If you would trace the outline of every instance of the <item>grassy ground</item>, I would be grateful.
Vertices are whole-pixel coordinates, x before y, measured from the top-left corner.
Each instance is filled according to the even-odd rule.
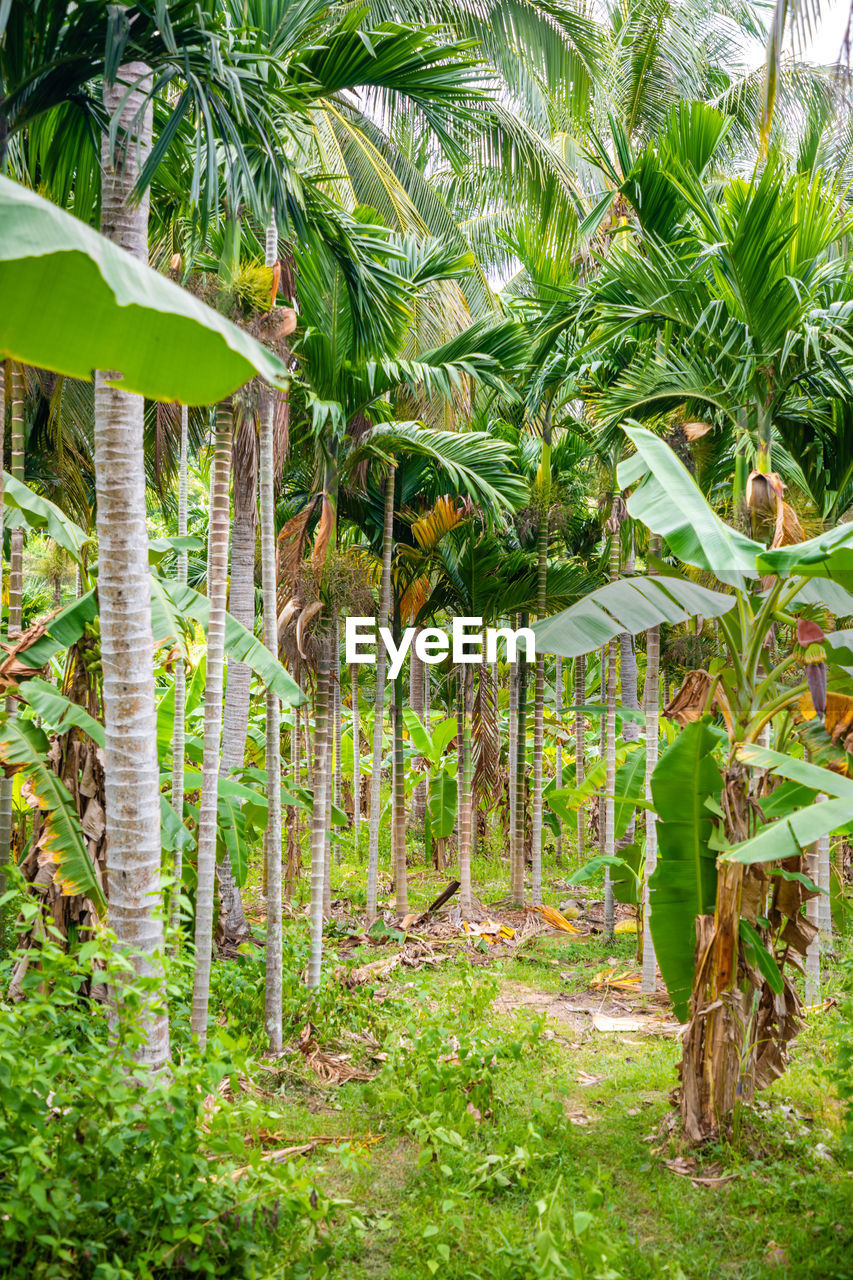
[[[344,970],[395,955],[398,943],[347,948],[344,923],[329,933],[330,977],[307,1012],[294,974],[289,1009],[291,1045],[306,1018],[312,1023],[311,1044],[322,1054],[313,1067],[299,1051],[264,1067],[256,1077],[265,1094],[237,1103],[250,1149],[269,1151],[321,1137],[333,1140],[303,1157],[321,1190],[341,1203],[329,1226],[330,1270],[347,1278],[506,1280],[516,1277],[653,1277],[845,1280],[853,1275],[853,1178],[838,1161],[839,1107],[829,1083],[841,1018],[837,1006],[811,1015],[795,1047],[791,1070],[742,1113],[734,1142],[695,1154],[680,1148],[670,1095],[677,1082],[678,1042],[659,1025],[609,1035],[592,1028],[594,1008],[662,1014],[663,1005],[591,985],[601,970],[631,968],[636,939],[545,935],[524,946],[525,959],[452,947],[453,956],[433,966],[397,969],[350,992],[330,973],[338,962]],[[215,966],[223,1020],[238,1034],[255,1020],[258,966],[249,960]],[[505,868],[484,858],[475,875],[484,903],[505,893]],[[364,868],[346,862],[335,868],[333,895],[358,901]],[[414,907],[428,904],[447,878],[414,870],[410,893]],[[303,958],[307,926],[298,906],[288,939],[291,964]],[[841,991],[851,964],[844,958],[826,975],[825,994]],[[545,898],[556,905],[568,892],[553,875]],[[375,1078],[337,1083],[353,1067]]]

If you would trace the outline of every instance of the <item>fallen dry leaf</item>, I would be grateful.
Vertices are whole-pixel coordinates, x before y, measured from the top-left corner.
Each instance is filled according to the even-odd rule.
[[[584,1071],[579,1071],[577,1079],[581,1087],[592,1087],[604,1081],[606,1077],[602,1075],[592,1075]]]

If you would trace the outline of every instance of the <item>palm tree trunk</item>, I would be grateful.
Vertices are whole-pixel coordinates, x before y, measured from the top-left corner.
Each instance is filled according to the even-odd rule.
[[[334,724],[335,690],[334,686],[336,665],[333,652],[333,639],[331,634],[327,642],[329,667],[329,681],[326,756],[327,776],[325,782],[325,837],[324,860],[324,883],[323,906],[324,917],[328,919],[331,915],[332,813],[334,782]]]
[[[586,728],[584,712],[576,709],[574,719],[576,775],[576,786],[580,788],[585,776],[585,736]],[[586,659],[584,654],[575,658],[574,669],[574,700],[576,708],[584,705],[586,700]],[[585,806],[582,802],[577,811],[577,855],[578,865],[582,865],[585,854],[586,818]]]
[[[472,822],[471,767],[472,756],[471,741],[471,719],[473,683],[473,668],[466,664],[457,667],[459,682],[459,718],[458,735],[460,747],[458,777],[460,906],[463,913],[469,913],[473,908],[471,867],[472,849]]]
[[[614,799],[615,781],[616,713],[617,664],[618,642],[614,637],[607,646],[606,737],[605,749],[606,761],[604,844],[605,855],[615,857],[615,803]],[[613,494],[611,515],[607,525],[611,537],[609,563],[609,575],[611,583],[618,578],[620,570],[620,512],[621,498],[617,489]],[[606,937],[612,936],[614,928],[614,902],[610,868],[605,867],[604,933]]]
[[[524,879],[526,864],[526,845],[527,811],[525,790],[526,770],[527,675],[527,661],[518,654],[518,690],[516,758],[515,766],[516,774],[516,854],[515,877],[513,888],[513,904],[522,906],[524,899]],[[528,626],[528,614],[521,613],[521,628]]]
[[[421,628],[417,628],[410,652],[409,705],[423,724],[424,718],[424,678],[427,667],[417,655],[414,645]],[[424,821],[427,785],[425,777],[413,790],[411,818],[414,830],[422,830]]]
[[[323,913],[325,882],[326,820],[326,793],[329,782],[328,739],[329,705],[329,674],[330,658],[328,642],[324,639],[320,646],[316,671],[315,710],[315,753],[311,851],[311,896],[310,903],[311,947],[308,978],[309,989],[317,989],[321,980],[323,945]]]
[[[333,671],[334,743],[334,802],[337,807],[341,807],[342,778],[341,761],[342,707],[340,671],[340,643],[338,614],[336,609],[334,619],[334,625],[332,643],[333,647],[332,652],[334,667]],[[339,852],[337,861],[341,861]]]
[[[403,746],[403,674],[401,669],[395,680],[392,705],[394,766],[393,775],[393,857],[396,913],[401,916],[408,914],[405,778],[405,762]],[[399,643],[399,621],[395,629]]]
[[[360,719],[358,673],[358,664],[351,664],[352,714],[353,766],[353,791],[354,797],[353,820],[353,838],[355,855],[359,854],[361,810],[360,734]]]
[[[223,714],[224,649],[230,515],[229,486],[233,416],[231,399],[217,404],[212,477],[213,505],[210,513],[208,545],[209,579],[208,584],[209,612],[201,793],[197,848],[197,884],[195,930],[195,962],[191,1027],[201,1047],[206,1043],[213,928],[214,889],[216,877],[218,786]]]
[[[266,760],[268,815],[264,846],[266,879],[265,1014],[265,1025],[271,1052],[280,1053],[282,1046],[282,969],[283,963],[282,912],[281,716],[281,706],[278,694],[267,688],[265,751]],[[264,642],[274,657],[278,658],[277,586],[274,478],[275,472],[274,443],[274,423],[275,409],[272,396],[266,393],[261,406],[259,452],[259,493]],[[277,258],[277,226],[273,215],[266,231],[265,260],[267,266],[272,266]],[[252,540],[252,571],[254,567],[254,534]],[[252,572],[251,584],[254,597],[254,577]],[[248,716],[248,687],[246,704]]]
[[[656,625],[646,631],[646,676],[643,700],[645,717],[646,759],[644,796],[647,802],[652,802],[651,781],[659,756],[659,682],[660,628]],[[657,966],[653,940],[651,936],[648,883],[657,863],[657,816],[650,807],[645,816],[646,845],[642,895],[643,907],[642,972],[641,989],[644,994],[655,993],[657,981]],[[648,549],[652,555],[660,555],[661,539],[653,534]]]
[[[10,473],[19,482],[24,482],[24,388],[21,366],[11,360],[8,365],[11,397],[11,450]],[[22,621],[23,553],[23,529],[13,528],[10,535],[10,557],[7,638],[11,640],[20,634]],[[0,779],[0,867],[8,866],[10,862],[13,819],[13,777]],[[6,698],[6,715],[13,715],[16,707],[15,699]]]
[[[557,725],[557,735],[555,750],[555,789],[561,789],[563,784],[562,755],[562,745],[560,737],[562,717],[562,658],[557,656],[555,660],[555,718]],[[562,830],[562,821],[558,818],[557,822],[558,830],[555,843],[555,861],[557,866],[562,866],[563,839]]]
[[[250,631],[254,631],[255,613],[255,557],[257,518],[258,460],[253,423],[243,420],[233,446],[233,521],[231,529],[231,567],[227,610]],[[228,660],[225,690],[220,777],[227,777],[243,768],[249,715],[251,669],[244,663]],[[235,942],[244,939],[249,932],[240,892],[228,858],[217,863],[217,879],[220,901],[220,919],[225,937]],[[273,414],[272,406],[262,412]]]
[[[105,785],[109,916],[111,928],[141,977],[154,975],[164,944],[160,881],[161,868],[159,774],[156,746],[156,717],[143,445],[144,399],[106,384],[115,374],[98,372],[95,379],[95,468],[99,549],[99,594],[105,730]],[[152,74],[143,63],[130,63],[118,69],[117,82],[104,86],[106,115],[120,121],[115,151],[106,135],[102,143],[101,232],[142,262],[148,262],[148,196],[133,200],[133,189],[151,146],[152,109],[137,85]],[[140,1064],[156,1070],[169,1059],[169,1030],[163,985],[156,1000],[148,995],[136,1018],[145,1030],[145,1043],[137,1054]]]
[[[533,787],[532,804],[532,901],[535,906],[542,903],[542,808],[544,740],[545,655],[537,652],[535,674]],[[539,524],[537,542],[537,615],[541,620],[545,615],[546,603],[550,489],[551,419],[549,407],[543,428],[542,449],[538,481]]]
[[[633,637],[628,633],[620,633],[619,639],[620,653],[620,687],[622,707],[639,710],[637,687],[637,663]],[[624,742],[636,742],[640,735],[640,725],[623,717],[622,736]],[[632,816],[625,835],[616,846],[618,852],[634,843],[636,828],[636,817]],[[634,544],[632,535],[631,548],[622,572],[634,572],[635,558]]]
[[[518,730],[518,676],[519,668],[517,663],[509,667],[509,688],[508,777],[509,839],[510,883],[511,896],[514,905],[521,905],[516,899],[517,861],[516,839],[517,835],[517,752]],[[515,616],[510,619],[510,625],[515,629]]]
[[[233,445],[233,520],[231,528],[231,545],[228,611],[250,631],[254,631],[255,613],[255,561],[257,524],[258,462],[253,423],[245,419],[240,425]],[[220,776],[225,777],[242,769],[244,765],[249,713],[251,670],[247,664],[228,659],[223,720],[223,737]],[[273,412],[264,406],[262,414]]]
[[[0,782],[0,896],[4,893],[7,887],[7,869],[10,860],[11,836],[12,779],[3,778]],[[6,371],[8,366],[5,361],[0,360],[0,596],[2,596],[4,531],[3,481],[5,437],[6,407]],[[0,929],[2,929],[2,918],[0,918]]]
[[[174,710],[172,753],[171,803],[179,818],[183,819],[184,803],[186,667],[180,657],[175,665]],[[186,406],[181,406],[181,426],[178,489],[178,537],[185,537],[187,533],[188,445],[188,411]],[[173,884],[169,915],[169,924],[173,950],[179,945],[180,915],[180,899],[182,888],[182,850],[179,844],[173,855]],[[186,551],[178,551],[176,579],[179,585],[187,585],[188,556]]]
[[[377,647],[376,678],[376,694],[374,708],[373,745],[370,802],[370,819],[366,911],[368,922],[376,916],[377,902],[379,835],[381,800],[381,774],[386,662],[384,646],[380,643]],[[390,609],[395,471],[391,468],[385,480],[383,548],[378,625],[387,625]]]

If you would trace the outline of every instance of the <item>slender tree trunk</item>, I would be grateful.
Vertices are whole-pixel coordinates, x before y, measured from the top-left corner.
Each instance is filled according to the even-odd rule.
[[[11,407],[11,452],[10,473],[14,479],[24,482],[25,425],[24,420],[24,389],[22,372],[19,364],[10,361],[8,365]],[[10,641],[20,634],[22,621],[23,571],[23,529],[14,528],[10,535],[9,596],[7,628],[7,637]],[[10,863],[13,820],[13,777],[0,779],[0,869]],[[10,697],[5,704],[7,715],[15,715],[16,701]]]
[[[574,718],[576,774],[576,786],[580,787],[585,777],[585,717],[582,711],[576,710]],[[586,704],[586,655],[580,655],[574,659],[574,700],[577,708]],[[577,853],[578,865],[582,865],[585,855],[586,817],[585,805],[581,802],[577,815]]]
[[[646,757],[644,796],[650,805],[652,798],[651,782],[659,755],[659,679],[660,627],[655,625],[646,631],[646,676],[643,701],[645,718]],[[644,994],[654,994],[657,984],[657,963],[651,931],[648,883],[657,863],[657,816],[650,807],[645,814],[645,862],[642,889],[642,972],[641,989]],[[650,554],[660,556],[661,539],[653,534],[649,545]]]
[[[315,715],[315,753],[312,828],[311,889],[310,910],[311,932],[311,948],[308,979],[308,987],[315,990],[321,981],[323,945],[323,913],[325,881],[326,821],[326,793],[329,782],[329,676],[330,656],[328,644],[326,640],[321,643],[316,672]]]
[[[393,772],[393,857],[396,912],[400,917],[408,913],[406,833],[405,766],[403,744],[403,674],[401,669],[394,682],[392,710],[394,767]],[[395,629],[399,644],[399,614],[397,608],[398,618]]]
[[[555,789],[561,789],[563,784],[562,753],[562,743],[559,735],[562,730],[562,658],[557,656],[555,660],[555,718],[557,726],[557,736],[555,750]],[[558,816],[557,823],[558,829],[555,845],[555,860],[557,866],[562,866],[563,860],[563,844],[562,821]]]
[[[258,482],[258,457],[253,423],[244,419],[233,445],[233,522],[231,528],[231,569],[227,610],[250,631],[254,631],[255,613],[255,564]],[[251,668],[246,664],[228,659],[224,706],[220,777],[226,778],[244,767],[249,714]],[[249,931],[244,912],[241,893],[228,858],[217,863],[217,878],[220,900],[220,919],[225,937],[237,942],[245,938]],[[262,412],[273,414],[272,406]]]
[[[341,808],[342,777],[341,758],[342,713],[339,621],[337,610],[335,610],[332,644],[333,668],[334,743],[334,802],[337,807]],[[337,860],[340,861],[340,853]]]
[[[233,519],[231,531],[230,575],[228,601],[228,612],[252,632],[255,624],[255,572],[257,520],[258,474],[257,449],[252,421],[244,419],[240,424],[233,446]],[[228,659],[224,706],[222,756],[219,776],[226,777],[241,770],[244,765],[249,713],[251,669],[247,664]],[[264,407],[262,413],[273,411]]]
[[[197,847],[197,884],[195,930],[195,963],[191,1028],[202,1049],[206,1043],[213,930],[213,915],[216,866],[219,767],[222,733],[225,625],[230,517],[229,488],[233,418],[231,399],[217,405],[213,465],[213,505],[210,513],[208,554],[209,568],[208,596],[209,607],[201,795]]]
[[[615,781],[616,704],[618,642],[615,638],[608,643],[607,651],[606,743],[605,854],[610,857],[616,856],[615,831],[615,803],[614,799]],[[611,534],[610,555],[610,582],[615,581],[619,577],[620,563],[620,510],[621,500],[619,492],[615,490],[608,528]],[[613,936],[614,927],[614,902],[610,868],[606,866],[605,874],[604,932],[607,937]]]
[[[545,655],[537,652],[535,672],[533,788],[532,803],[532,901],[535,906],[542,903],[542,858],[544,725]],[[551,478],[551,448],[552,432],[551,409],[548,405],[543,426],[541,462],[539,467],[537,500],[539,507],[539,521],[537,543],[537,615],[540,620],[545,616],[547,584],[547,567]]]
[[[457,667],[459,682],[459,741],[460,745],[458,779],[460,909],[469,914],[473,907],[471,866],[472,830],[471,763],[472,759],[471,740],[471,724],[473,669],[469,664]]]
[[[282,913],[281,711],[280,699],[272,689],[266,689],[266,737],[265,744],[268,814],[264,845],[266,879],[265,1026],[272,1053],[279,1053],[282,1048],[282,972],[283,964]],[[261,407],[259,450],[259,493],[264,642],[274,658],[278,658],[277,586],[274,477],[275,473],[274,442],[275,405],[271,395],[265,391]],[[274,214],[267,228],[265,248],[265,263],[270,267],[276,262],[278,239]],[[254,568],[254,536],[252,542],[252,568]],[[254,579],[252,575],[252,592],[254,596]]]
[[[518,663],[509,666],[509,701],[508,770],[509,848],[511,899],[516,906],[521,904],[516,898],[517,868],[517,850],[516,846],[517,832],[517,754],[518,732]],[[515,616],[510,619],[511,628],[515,629]]]
[[[330,632],[328,640],[329,660],[329,709],[327,725],[327,738],[326,765],[328,772],[325,790],[325,840],[324,863],[324,891],[323,906],[325,919],[331,918],[332,812],[336,763],[334,757],[336,746],[335,724],[336,706],[336,683],[339,676],[339,663],[335,643],[337,632],[337,611],[333,607]]]
[[[178,658],[175,666],[174,709],[172,752],[171,802],[179,818],[183,821],[184,805],[186,670],[183,659]],[[178,537],[185,537],[187,533],[188,443],[188,408],[181,405],[181,425],[178,488]],[[173,885],[170,908],[170,930],[173,949],[178,947],[180,939],[180,898],[182,890],[182,850],[179,844],[173,855]],[[186,550],[178,551],[176,579],[179,585],[187,585],[188,557]]]
[[[524,900],[524,879],[526,863],[526,833],[527,827],[526,782],[526,734],[527,712],[527,659],[518,654],[518,698],[516,758],[516,858],[515,881],[513,887],[513,901],[515,905],[522,905]],[[521,627],[528,626],[528,614],[521,613]]]
[[[354,798],[353,821],[353,837],[355,854],[358,855],[360,844],[361,795],[360,746],[360,719],[358,673],[358,664],[351,664],[352,712],[353,766],[353,788]]]
[[[12,778],[4,778],[0,782],[0,896],[4,893],[7,887],[7,870],[10,860],[11,838]],[[0,359],[0,598],[2,598],[3,570],[4,524],[3,478],[5,441],[7,363]],[[3,926],[2,915],[0,915],[0,932]],[[11,369],[8,377],[11,382]]]
[[[109,924],[140,976],[155,975],[164,946],[161,873],[159,774],[156,746],[156,717],[143,445],[144,399],[107,385],[116,374],[98,372],[95,379],[95,468],[99,549],[99,593],[105,729],[105,785]],[[116,83],[104,86],[106,115],[120,121],[115,152],[106,135],[102,143],[101,232],[142,262],[148,262],[148,195],[134,203],[132,192],[151,145],[152,112],[137,84],[152,74],[143,63],[129,63],[119,69]],[[169,1028],[164,984],[157,998],[147,995],[137,1018],[144,1029],[146,1042],[137,1055],[141,1064],[156,1070],[169,1059]]]
[[[313,790],[314,784],[314,755],[312,747],[312,739],[310,719],[311,711],[309,704],[307,702],[304,707],[304,720],[303,724],[304,734],[304,752],[306,764],[306,778],[308,787]]]
[[[373,743],[370,800],[370,820],[366,906],[368,922],[376,916],[377,906],[379,835],[381,800],[381,771],[386,668],[386,658],[384,646],[380,642],[377,646],[376,679],[376,694],[374,707]],[[385,481],[383,549],[378,626],[388,625],[390,608],[395,472],[391,467]]]
[[[417,655],[415,651],[415,642],[421,628],[417,628],[410,652],[409,705],[420,720],[424,723],[424,678],[427,667]],[[411,817],[412,825],[415,830],[422,830],[424,822],[427,787],[426,775],[413,790]]]
[[[640,726],[624,716],[624,709],[629,708],[635,710],[639,709],[637,686],[637,662],[633,636],[628,633],[621,633],[619,637],[620,655],[620,687],[623,716],[622,736],[625,743],[638,741],[640,734]],[[634,843],[636,831],[636,816],[632,815],[624,837],[616,845],[617,854]],[[635,562],[635,551],[632,537],[630,550],[623,572],[633,573]]]

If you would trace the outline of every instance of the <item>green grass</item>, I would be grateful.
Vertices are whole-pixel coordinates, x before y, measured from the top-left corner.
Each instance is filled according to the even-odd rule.
[[[628,966],[636,939],[572,941],[549,935],[528,948],[558,966],[465,956],[429,970],[398,969],[381,983],[388,996],[380,1006],[363,987],[349,994],[329,977],[313,1005],[296,995],[291,1030],[309,1016],[321,1045],[370,1065],[369,1050],[351,1035],[367,1029],[389,1057],[372,1083],[324,1084],[296,1055],[258,1077],[273,1097],[242,1100],[235,1109],[250,1138],[264,1128],[279,1136],[267,1147],[333,1135],[381,1139],[368,1145],[350,1140],[315,1150],[304,1162],[324,1192],[343,1202],[329,1226],[333,1273],[355,1280],[428,1280],[512,1280],[516,1277],[683,1277],[687,1280],[848,1280],[853,1274],[853,1178],[838,1161],[839,1107],[827,1081],[841,1018],[837,1008],[813,1016],[795,1044],[791,1069],[744,1112],[737,1141],[700,1152],[698,1171],[726,1178],[713,1186],[699,1186],[668,1168],[666,1161],[686,1153],[671,1122],[679,1047],[675,1038],[639,1034],[607,1035],[554,1022],[529,1009],[498,1013],[493,998],[501,992],[580,993],[611,957]],[[426,905],[447,879],[428,871],[411,879],[412,907]],[[362,872],[357,861],[335,867],[333,896],[350,895]],[[295,948],[305,948],[305,922],[299,919],[289,928]],[[826,990],[840,987],[849,963],[828,973]],[[369,949],[370,960],[394,953],[392,945]],[[546,900],[560,901],[560,882],[552,879]],[[232,1030],[240,1030],[239,1003],[231,1007]],[[347,964],[367,959],[366,948],[347,956]],[[256,1031],[247,1012],[241,1029]]]

